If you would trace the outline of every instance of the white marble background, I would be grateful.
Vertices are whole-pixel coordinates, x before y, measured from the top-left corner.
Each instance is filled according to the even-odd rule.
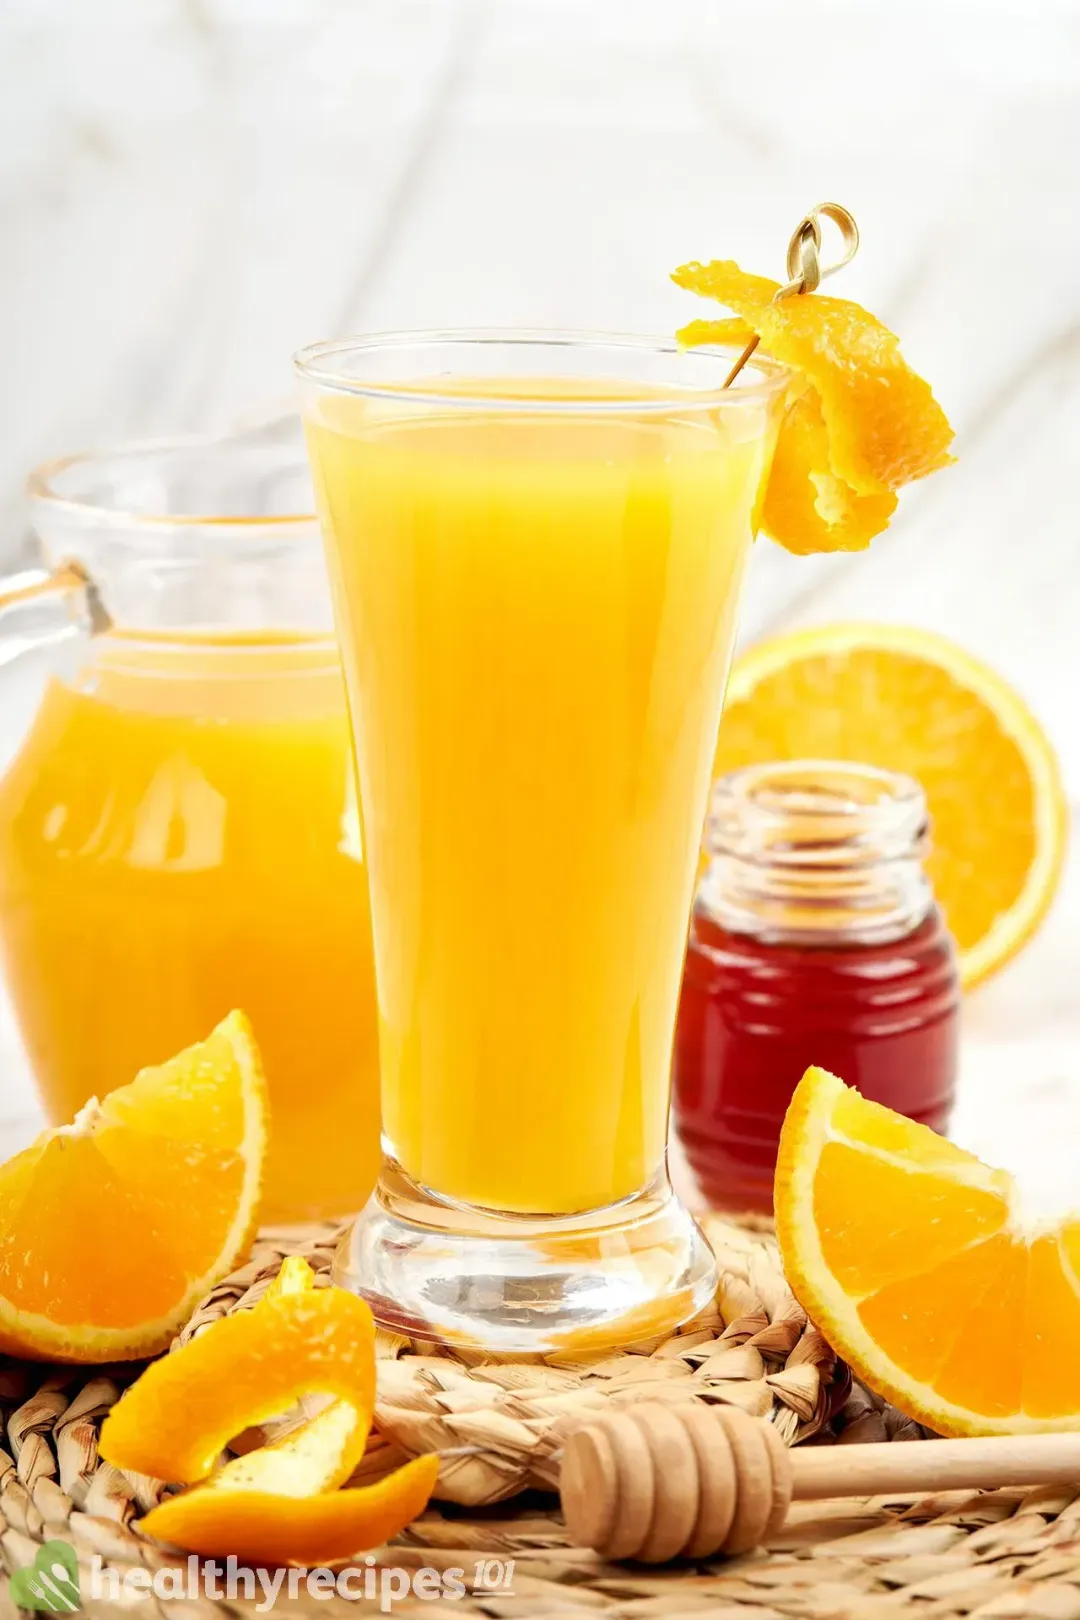
[[[907,494],[895,529],[866,557],[804,560],[757,548],[745,618],[747,634],[856,614],[939,627],[997,665],[1026,695],[1059,745],[1073,803],[1080,806],[1080,185],[1080,8],[1062,0],[594,0],[0,0],[0,560],[26,542],[18,492],[27,467],[43,457],[121,437],[216,426],[289,397],[289,352],[314,338],[376,327],[519,323],[671,331],[695,304],[668,284],[668,270],[688,258],[726,255],[779,275],[788,232],[809,204],[835,196],[858,215],[865,245],[837,290],[869,304],[902,334],[911,361],[930,375],[958,430],[959,466]],[[961,1137],[1071,1195],[1080,1127],[1080,882],[1074,877],[1041,939],[968,1005]],[[10,1036],[0,1044],[0,1147],[25,1132],[33,1105]]]

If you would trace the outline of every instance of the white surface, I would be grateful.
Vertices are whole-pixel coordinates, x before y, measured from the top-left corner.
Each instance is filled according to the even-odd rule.
[[[959,466],[906,494],[895,529],[867,557],[797,560],[763,544],[755,555],[744,620],[748,634],[846,615],[903,619],[941,628],[998,666],[1026,695],[1059,744],[1073,802],[1080,805],[1080,549],[1075,490],[1080,459],[1080,16],[1066,1],[799,4],[797,0],[65,0],[8,0],[0,16],[0,555],[19,544],[18,488],[30,463],[87,443],[216,424],[290,394],[289,351],[317,337],[377,327],[517,323],[667,330],[704,308],[668,284],[668,271],[687,258],[727,255],[779,275],[788,232],[807,205],[835,196],[857,213],[865,247],[836,290],[868,303],[900,332],[911,360],[929,373],[958,430]],[[1025,957],[969,1002],[960,1134],[1001,1162],[1034,1162],[1033,1178],[1069,1191],[1080,1133],[1080,895],[1071,892]],[[0,1118],[25,1121],[28,1093],[7,1039]],[[0,1152],[26,1127],[0,1132]]]

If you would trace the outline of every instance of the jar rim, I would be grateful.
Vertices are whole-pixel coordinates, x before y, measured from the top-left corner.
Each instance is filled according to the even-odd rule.
[[[832,858],[830,852],[839,842],[872,845],[877,858],[908,857],[924,842],[928,824],[925,791],[914,777],[863,762],[823,758],[763,762],[739,768],[719,778],[712,789],[706,833],[706,848],[710,854],[735,853],[747,857],[805,865]]]
[[[934,900],[923,862],[928,849],[928,821],[924,791],[914,778],[856,761],[811,759],[758,763],[720,778],[713,793],[706,843],[709,860],[698,891],[698,903],[728,930],[788,944],[872,944],[903,937],[928,915]]]

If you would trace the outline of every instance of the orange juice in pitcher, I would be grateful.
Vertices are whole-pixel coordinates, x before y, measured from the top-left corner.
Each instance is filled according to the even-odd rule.
[[[250,1015],[262,1052],[271,1096],[271,1139],[262,1215],[269,1220],[313,1218],[356,1210],[369,1193],[379,1162],[378,1062],[369,910],[341,670],[327,618],[321,556],[303,496],[285,498],[289,480],[302,481],[303,466],[272,444],[240,440],[202,446],[148,447],[48,468],[31,485],[38,526],[54,554],[79,558],[99,592],[112,627],[88,638],[56,615],[80,600],[24,596],[12,615],[38,615],[26,642],[50,641],[52,667],[0,780],[0,943],[6,980],[38,1087],[52,1120],[67,1120],[85,1102],[198,1038],[235,1005]],[[150,510],[130,516],[134,497]]]

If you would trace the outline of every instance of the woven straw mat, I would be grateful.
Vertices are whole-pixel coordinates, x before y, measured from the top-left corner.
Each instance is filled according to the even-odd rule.
[[[707,1229],[723,1269],[715,1305],[668,1339],[585,1363],[558,1358],[500,1363],[382,1334],[375,1433],[353,1483],[375,1479],[420,1449],[448,1451],[437,1501],[391,1546],[374,1555],[381,1566],[474,1570],[479,1557],[515,1560],[511,1590],[470,1588],[459,1598],[409,1598],[393,1604],[394,1615],[605,1616],[612,1620],[678,1620],[707,1614],[722,1620],[768,1620],[775,1616],[852,1620],[893,1617],[1080,1620],[1080,1488],[796,1503],[782,1531],[764,1548],[736,1559],[650,1568],[611,1564],[568,1540],[553,1493],[560,1434],[594,1409],[643,1398],[732,1403],[773,1422],[788,1444],[924,1439],[925,1432],[852,1381],[787,1290],[770,1235],[706,1217]],[[0,1454],[0,1544],[8,1572],[31,1564],[41,1543],[59,1536],[76,1546],[84,1572],[95,1553],[115,1569],[160,1569],[183,1561],[138,1533],[137,1520],[164,1492],[161,1483],[117,1470],[97,1458],[100,1419],[138,1368],[52,1369],[9,1360],[0,1363],[0,1393],[8,1445]],[[254,1304],[287,1254],[305,1254],[324,1277],[339,1231],[324,1225],[264,1230],[247,1265],[213,1291],[179,1338],[182,1343],[222,1315]],[[254,1608],[249,1600],[167,1599],[148,1594],[127,1601],[141,1616],[170,1611],[209,1618]],[[333,1616],[350,1611],[378,1612],[378,1602],[307,1592],[278,1598],[275,1613]],[[245,1450],[299,1419],[238,1436],[235,1449]],[[116,1614],[116,1603],[89,1597],[83,1580],[83,1612]],[[20,1613],[0,1581],[0,1618]]]

